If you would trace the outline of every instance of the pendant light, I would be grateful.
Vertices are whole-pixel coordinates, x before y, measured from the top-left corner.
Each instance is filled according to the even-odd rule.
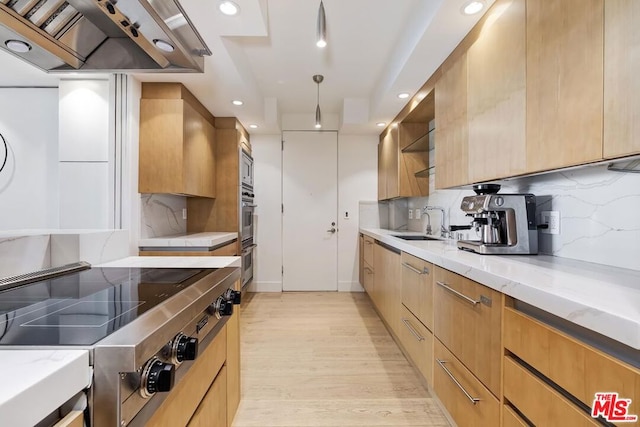
[[[323,48],[327,45],[326,36],[326,19],[324,6],[322,0],[321,0],[318,12],[317,21],[317,33],[316,44],[319,48]]]
[[[317,103],[315,115],[315,128],[319,130],[322,126],[321,121],[321,112],[319,104],[319,86],[322,82],[324,78],[323,75],[315,75],[313,76],[313,80],[317,85]]]

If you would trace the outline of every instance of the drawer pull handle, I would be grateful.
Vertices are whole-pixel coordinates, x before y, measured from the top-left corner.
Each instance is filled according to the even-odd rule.
[[[444,283],[436,280],[436,284],[442,287],[452,293],[458,296],[468,302],[474,306],[480,303],[482,301],[475,300],[461,293],[450,287]]]
[[[425,338],[420,335],[419,334],[412,326],[406,318],[401,318],[402,321],[416,339],[420,342],[425,340]]]
[[[368,267],[364,267],[364,270],[369,274],[373,274],[373,271]]]
[[[412,266],[411,264],[403,262],[402,265],[404,267],[410,270],[419,275],[428,274],[429,274],[429,272],[428,268],[424,267],[422,271]]]
[[[364,243],[368,245],[372,245],[373,243],[373,242],[366,240],[364,240]]]
[[[465,389],[460,383],[448,369],[445,365],[446,361],[438,359],[436,359],[436,360],[441,367],[447,374],[451,379],[465,395],[471,402],[474,406],[475,405],[482,399],[472,397]]]

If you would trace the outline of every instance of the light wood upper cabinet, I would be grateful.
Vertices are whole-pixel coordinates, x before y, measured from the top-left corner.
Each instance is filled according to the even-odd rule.
[[[489,10],[487,19],[483,21],[479,37],[467,52],[468,70],[468,108],[469,182],[478,182],[525,173],[526,166],[526,122],[525,118],[526,104],[525,92],[526,88],[526,0],[515,0],[508,4],[504,4]],[[442,144],[438,143],[438,149],[442,148]],[[440,175],[439,167],[435,172]]]
[[[560,1],[538,0],[527,0],[526,22],[527,34],[527,172],[542,171],[590,162],[602,158],[603,126],[603,41],[604,2],[600,0],[566,0]]]
[[[441,77],[437,82],[435,88],[436,146],[435,153],[435,185],[437,189],[448,188],[469,183],[468,174],[468,132],[467,109],[467,54],[463,53],[450,68],[444,71]]]
[[[636,0],[607,0],[605,4],[604,49],[604,157],[609,158],[640,153],[640,80],[638,76],[640,72],[640,55],[632,53],[640,51],[640,3]]]
[[[139,193],[169,193],[214,198],[216,194],[215,169],[215,130],[213,126],[213,118],[181,84],[156,84],[163,89],[168,88],[176,90],[155,90],[155,83],[144,83],[140,111],[139,186]]]

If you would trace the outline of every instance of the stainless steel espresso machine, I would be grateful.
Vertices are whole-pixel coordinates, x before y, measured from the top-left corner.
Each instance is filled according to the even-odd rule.
[[[477,240],[458,240],[458,248],[482,254],[538,254],[538,233],[535,221],[536,199],[533,194],[497,194],[501,185],[493,184],[480,184],[473,187],[477,195],[464,197],[461,204],[461,208],[467,216],[472,216],[472,227],[481,238]]]

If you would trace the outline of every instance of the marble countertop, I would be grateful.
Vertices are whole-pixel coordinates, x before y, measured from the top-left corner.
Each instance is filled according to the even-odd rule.
[[[2,426],[27,427],[35,425],[79,392],[90,385],[92,376],[92,370],[89,364],[89,352],[85,350],[0,350],[0,377],[2,381],[0,388],[0,418]]]
[[[455,241],[444,240],[422,241],[406,241],[392,235],[420,233],[401,233],[383,229],[364,229],[361,232],[395,248],[421,258],[567,320],[627,345],[635,349],[640,349],[640,272],[545,255],[513,256],[481,255],[457,249]]]
[[[241,267],[241,257],[235,256],[133,256],[93,266],[95,267],[120,267],[129,268],[133,267],[144,268],[213,268],[236,267]]]
[[[147,248],[162,247],[193,247],[210,248],[224,244],[238,238],[238,232],[203,232],[198,233],[171,235],[153,238],[143,238],[139,240],[138,246]]]

